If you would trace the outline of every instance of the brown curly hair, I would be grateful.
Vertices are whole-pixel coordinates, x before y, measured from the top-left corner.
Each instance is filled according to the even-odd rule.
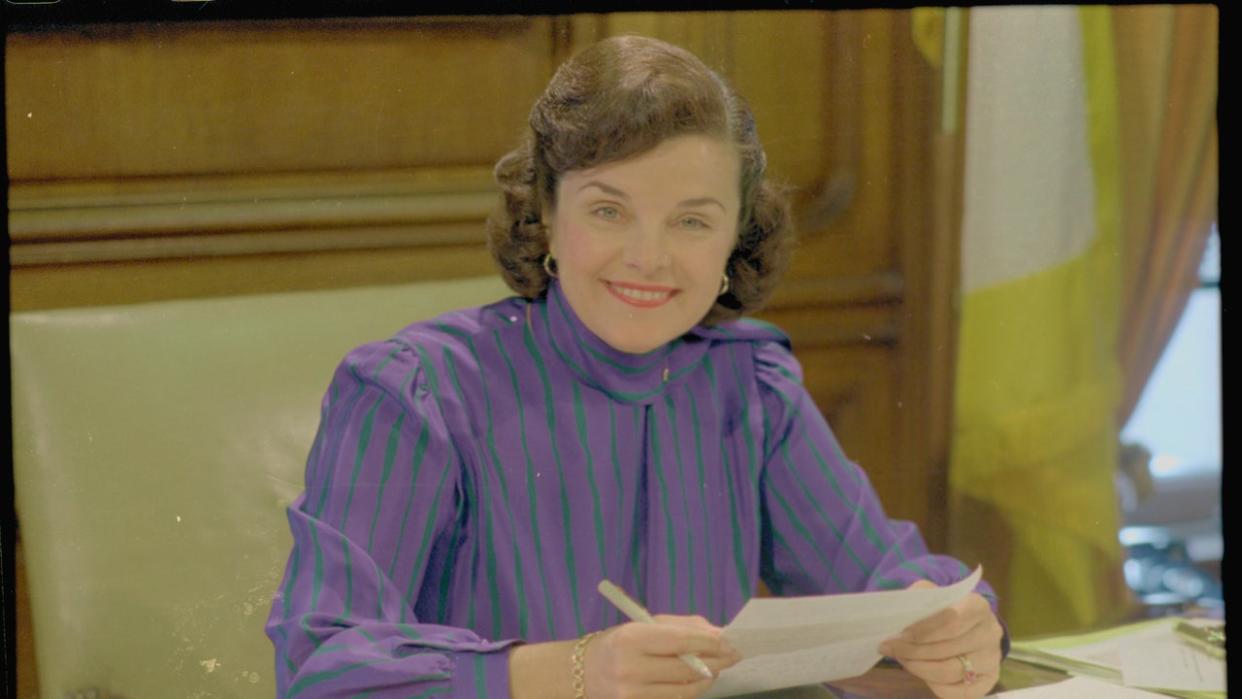
[[[730,278],[729,290],[719,297],[702,322],[709,324],[730,320],[763,307],[787,266],[793,235],[785,190],[764,177],[766,159],[749,106],[723,79],[688,51],[658,40],[635,36],[619,36],[602,40],[562,64],[530,112],[530,130],[521,146],[499,159],[493,173],[503,199],[487,221],[488,245],[506,283],[520,295],[533,299],[546,293],[549,279],[541,263],[549,249],[547,231],[540,212],[555,210],[558,180],[568,171],[585,169],[644,153],[672,136],[699,134],[713,136],[736,144],[741,162],[739,237],[725,268]]]

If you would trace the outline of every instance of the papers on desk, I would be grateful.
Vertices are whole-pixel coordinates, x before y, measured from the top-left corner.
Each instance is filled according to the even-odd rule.
[[[1065,636],[1035,641],[1016,641],[1012,643],[1010,658],[1065,671],[1081,677],[1090,677],[1129,687],[1145,688],[1190,699],[1206,699],[1226,696],[1225,660],[1213,657],[1180,640],[1173,630],[1179,618],[1164,618],[1095,633]],[[1214,623],[1204,620],[1191,620],[1191,623]]]
[[[1123,683],[1128,686],[1193,691],[1222,692],[1226,691],[1225,661],[1212,657],[1177,639],[1162,638],[1142,643],[1129,644],[1121,648],[1121,669]]]
[[[1076,677],[1057,683],[1038,687],[999,693],[989,696],[1001,699],[1165,699],[1160,695],[1130,687],[1121,686],[1100,680],[1081,677]]]
[[[882,658],[876,649],[882,641],[895,635],[914,622],[930,616],[960,600],[973,590],[981,575],[981,569],[977,569],[968,578],[946,587],[793,598],[752,598],[725,629],[724,636],[744,657],[740,663],[722,672],[705,697],[711,699],[842,679],[863,674]]]

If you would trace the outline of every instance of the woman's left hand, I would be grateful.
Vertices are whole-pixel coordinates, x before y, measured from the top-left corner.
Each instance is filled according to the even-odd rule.
[[[910,673],[924,680],[939,699],[978,699],[985,696],[998,682],[1002,655],[1001,643],[1003,629],[986,599],[976,593],[971,593],[959,602],[906,628],[903,632],[879,645],[879,652],[895,659]],[[918,581],[910,587],[936,587],[930,581]]]

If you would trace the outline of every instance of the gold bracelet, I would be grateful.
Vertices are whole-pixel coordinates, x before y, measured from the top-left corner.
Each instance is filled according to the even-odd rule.
[[[575,643],[571,657],[571,675],[574,694],[575,699],[586,699],[585,686],[585,669],[584,665],[586,648],[589,642],[603,631],[594,631],[583,636]]]

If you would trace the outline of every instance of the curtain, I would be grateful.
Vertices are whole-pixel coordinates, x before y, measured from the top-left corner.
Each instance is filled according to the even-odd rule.
[[[1120,160],[1115,128],[1119,116],[1112,23],[1108,7],[1032,7],[972,8],[969,20],[961,274],[961,306],[950,469],[950,550],[968,562],[979,561],[1001,595],[1002,612],[1013,634],[1021,636],[1110,623],[1128,612],[1129,600],[1121,573],[1118,509],[1113,477],[1117,462],[1118,409],[1124,389],[1117,348],[1122,293]]]
[[[1118,409],[1118,423],[1126,424],[1197,283],[1200,260],[1217,211],[1218,183],[1218,136],[1216,118],[1218,71],[1218,12],[1213,5],[1115,7],[1113,12],[1119,112],[1130,117],[1120,120],[1118,131],[1122,178],[1122,247],[1123,283],[1119,357],[1124,377],[1123,397]]]

